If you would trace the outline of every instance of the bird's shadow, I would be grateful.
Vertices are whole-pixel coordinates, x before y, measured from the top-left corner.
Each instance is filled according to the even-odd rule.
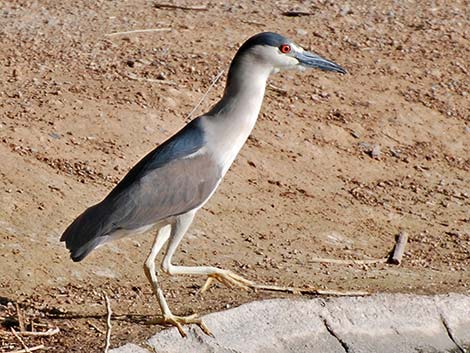
[[[35,309],[47,318],[54,320],[66,320],[89,319],[106,319],[109,313],[83,313],[70,311],[66,311],[53,307],[51,308],[47,308]],[[136,314],[111,314],[111,319],[121,321],[138,324],[145,324],[154,318],[154,315]],[[1,315],[0,325],[8,328],[12,326],[14,327],[18,326],[18,319],[16,311],[13,315]],[[16,304],[16,301],[6,297],[0,296],[0,306],[6,307],[10,303]],[[24,303],[18,303],[20,308],[24,308]]]

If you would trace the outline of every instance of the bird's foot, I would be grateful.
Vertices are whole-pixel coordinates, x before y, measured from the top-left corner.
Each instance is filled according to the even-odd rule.
[[[205,283],[201,288],[199,293],[204,293],[210,286],[214,280],[215,280],[225,285],[230,288],[237,286],[243,288],[243,289],[256,288],[258,287],[256,283],[242,277],[242,276],[238,275],[231,271],[225,270],[219,270],[219,271],[209,274],[207,279]]]
[[[203,322],[201,318],[198,318],[197,313],[189,316],[178,316],[171,314],[164,314],[163,316],[150,320],[145,323],[148,325],[152,325],[154,324],[175,326],[178,330],[182,337],[186,337],[187,335],[183,329],[183,325],[191,324],[195,324],[199,326],[204,333],[210,336],[213,336],[207,327]]]

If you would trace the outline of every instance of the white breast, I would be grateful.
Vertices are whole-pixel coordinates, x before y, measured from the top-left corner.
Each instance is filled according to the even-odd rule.
[[[227,172],[233,162],[249,136],[255,124],[258,113],[256,116],[248,117],[236,122],[219,121],[207,119],[204,119],[203,124],[205,133],[205,137],[207,144],[206,148],[216,160],[218,164],[222,166],[222,177]]]

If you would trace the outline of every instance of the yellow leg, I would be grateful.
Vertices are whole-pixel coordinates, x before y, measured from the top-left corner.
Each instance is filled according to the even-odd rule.
[[[182,216],[174,224],[165,226],[160,229],[156,237],[150,253],[144,264],[144,269],[146,276],[151,284],[161,310],[162,316],[147,322],[147,324],[159,324],[176,326],[180,334],[185,338],[186,334],[183,329],[182,325],[187,324],[195,324],[199,326],[203,332],[209,335],[212,335],[205,324],[195,315],[188,316],[186,317],[173,315],[169,308],[161,288],[158,282],[155,266],[155,258],[169,238],[175,235],[184,235],[195,214],[190,213]]]

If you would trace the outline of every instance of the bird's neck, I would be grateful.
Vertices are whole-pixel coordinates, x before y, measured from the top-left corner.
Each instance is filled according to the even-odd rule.
[[[206,128],[206,133],[211,136],[209,139],[212,143],[211,149],[214,155],[222,166],[223,170],[222,174],[225,174],[250,134],[256,122],[262,103],[265,91],[266,82],[271,72],[271,68],[254,63],[250,63],[234,60],[230,69],[224,94],[221,100],[204,116]]]
[[[230,120],[223,123],[227,126],[231,125],[234,127],[250,126],[250,132],[253,127],[259,114],[265,93],[266,82],[272,70],[271,68],[264,65],[260,65],[249,58],[243,58],[240,60],[234,60],[230,68],[223,97],[212,109],[208,114],[210,116],[217,120]]]

